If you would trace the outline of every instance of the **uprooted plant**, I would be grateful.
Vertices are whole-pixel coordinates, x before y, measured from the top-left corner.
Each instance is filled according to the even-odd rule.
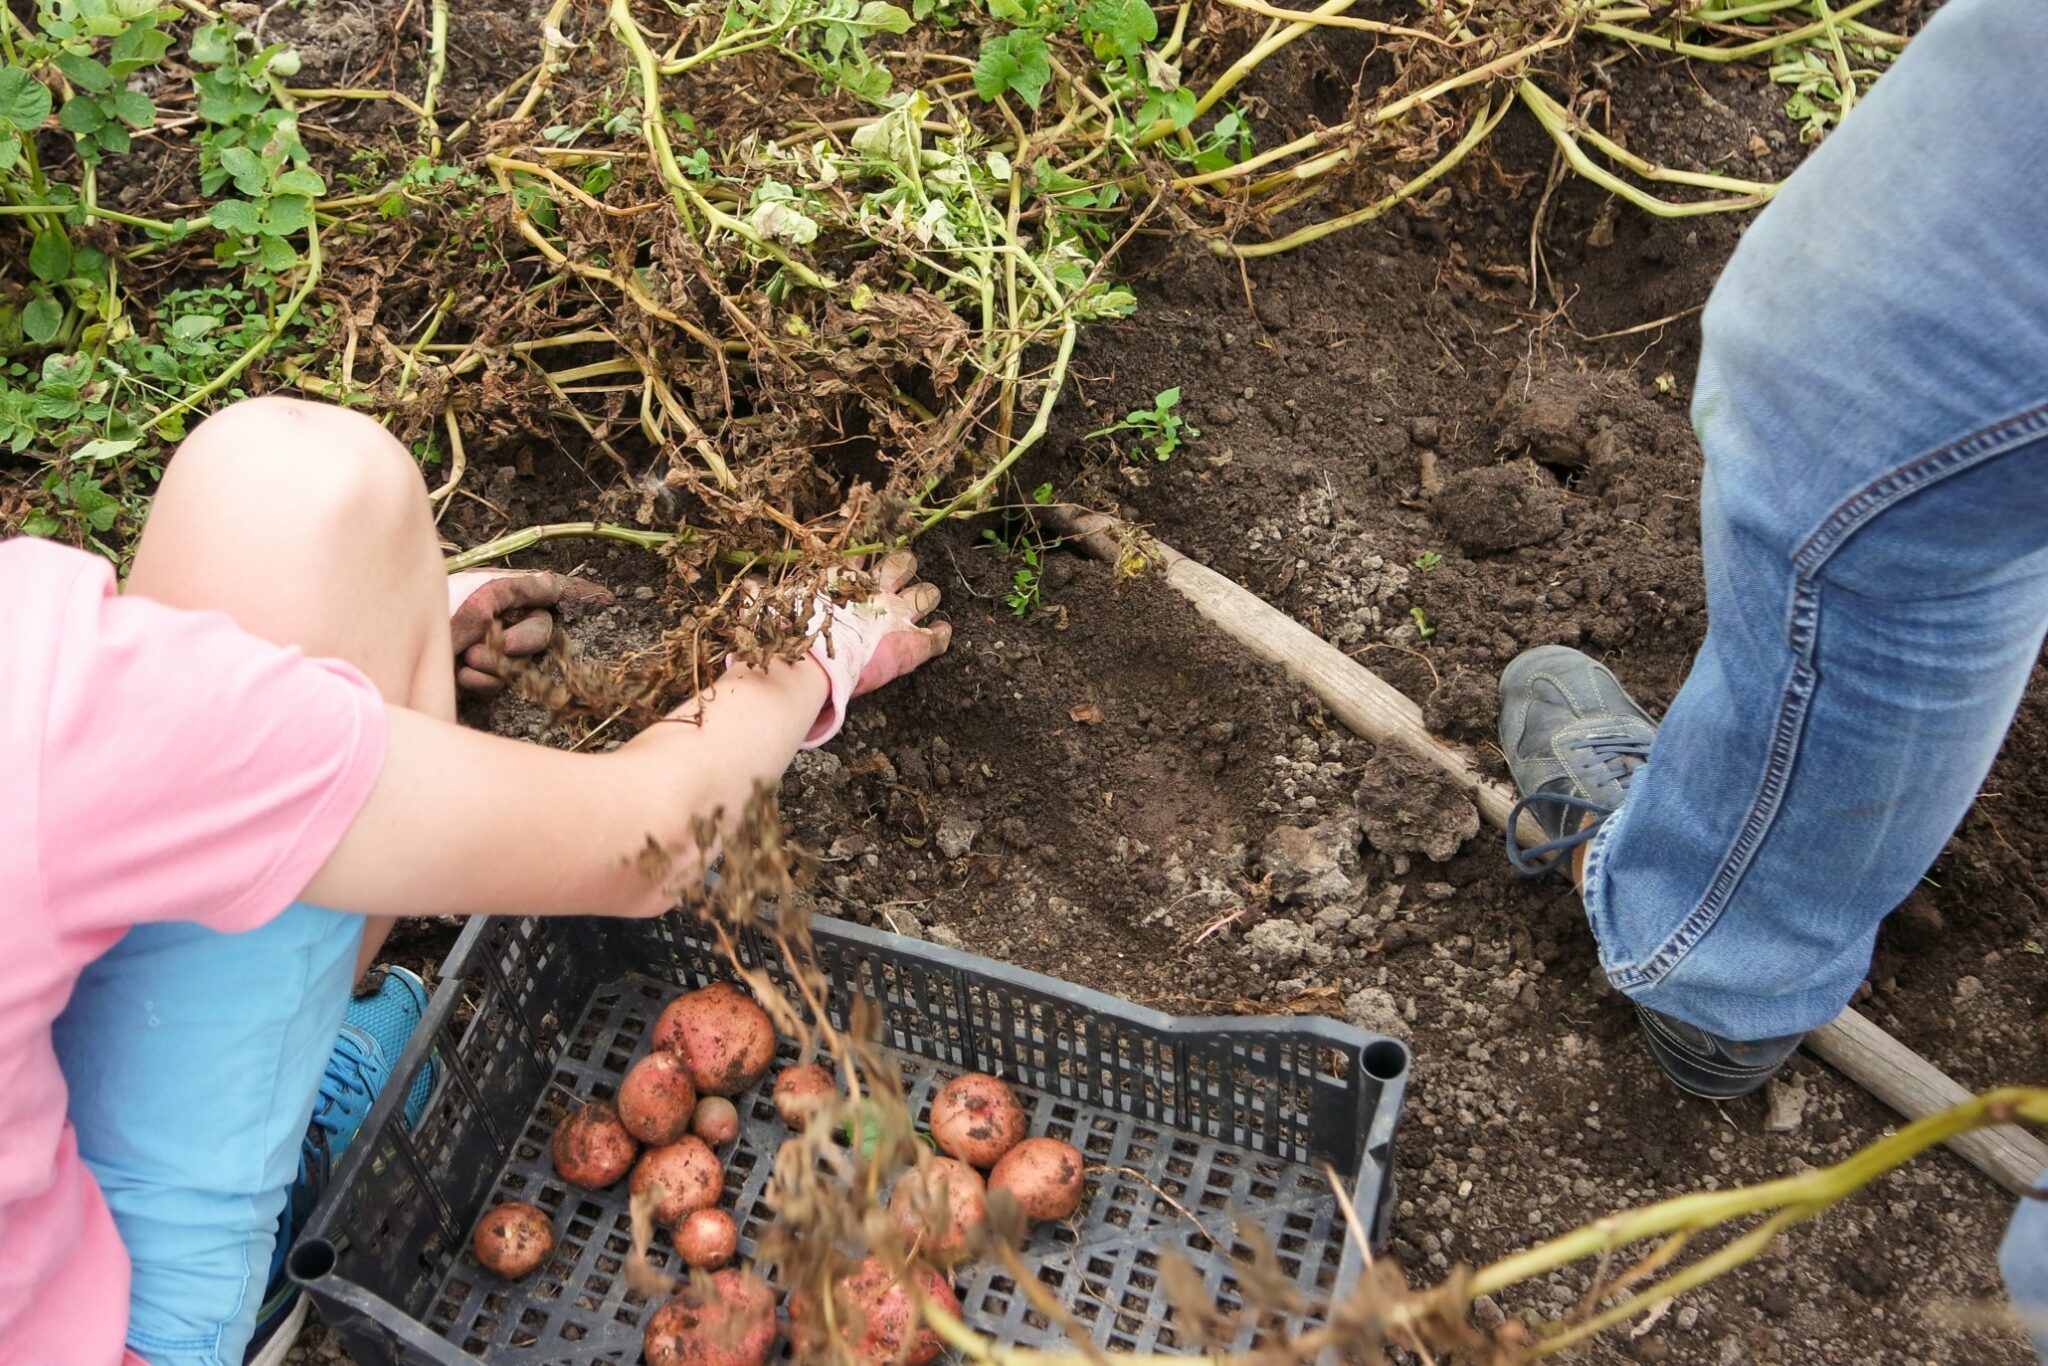
[[[536,33],[536,62],[452,120],[442,114],[451,58],[447,0],[431,0],[419,80],[408,89],[295,85],[301,62],[251,7],[127,0],[44,0],[32,19],[0,11],[0,230],[24,265],[0,311],[0,440],[33,465],[0,510],[24,529],[123,553],[167,446],[205,404],[280,384],[371,411],[428,460],[436,507],[490,506],[468,479],[472,446],[502,452],[541,439],[597,471],[587,520],[513,528],[450,558],[460,568],[559,536],[601,536],[662,551],[674,566],[680,625],[643,658],[574,680],[594,708],[672,703],[718,652],[788,650],[830,565],[1014,499],[1006,477],[1046,432],[1081,326],[1134,308],[1111,268],[1136,232],[1191,236],[1229,260],[1281,253],[1432,196],[1518,105],[1539,122],[1565,166],[1653,214],[1690,214],[1755,206],[1773,185],[1655,165],[1627,149],[1624,111],[1581,68],[1616,42],[1699,60],[1766,60],[1786,69],[1808,122],[1847,107],[1898,39],[1862,22],[1875,0],[1641,4],[1570,0],[1468,0],[1367,19],[1350,0],[1298,10],[1256,0],[914,0],[907,9],[886,0],[554,0]],[[1278,53],[1307,37],[1351,33],[1369,41],[1347,117],[1268,145],[1251,80]],[[724,580],[745,568],[770,584],[735,596]]]

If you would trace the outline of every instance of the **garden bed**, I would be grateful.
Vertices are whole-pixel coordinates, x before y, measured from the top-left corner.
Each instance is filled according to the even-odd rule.
[[[1175,593],[1060,549],[1047,554],[1039,608],[1019,618],[1004,604],[1018,561],[966,531],[946,531],[919,550],[956,630],[952,653],[857,711],[846,737],[798,763],[784,789],[789,826],[820,855],[814,902],[832,913],[959,945],[1176,1012],[1321,1011],[1401,1035],[1418,1051],[1393,1250],[1420,1277],[1495,1257],[1615,1207],[1831,1162],[1887,1130],[1896,1117],[1804,1055],[1788,1071],[1798,1125],[1770,1132],[1765,1097],[1718,1106],[1677,1095],[1648,1063],[1623,1000],[1604,986],[1578,903],[1563,882],[1517,879],[1466,801],[1342,729],[1306,694],[1217,635]],[[1085,335],[1075,358],[1075,396],[1019,482],[1129,514],[1312,626],[1419,699],[1439,732],[1478,745],[1489,769],[1495,674],[1521,647],[1560,640],[1600,653],[1654,711],[1668,703],[1706,626],[1696,532],[1699,455],[1685,416],[1701,305],[1741,222],[1610,217],[1598,192],[1568,180],[1548,204],[1544,251],[1569,308],[1559,314],[1499,267],[1525,264],[1549,147],[1510,121],[1491,166],[1430,214],[1401,215],[1248,271],[1196,251],[1148,245],[1125,260],[1141,298],[1135,318]],[[1977,1172],[1942,1154],[1893,1176],[1742,1273],[1688,1296],[1644,1334],[1591,1347],[1585,1359],[1695,1363],[1881,1361],[2025,1363],[2026,1347],[1979,1312],[2000,1298],[1994,1251],[2011,1203]],[[1972,1088],[2048,1074],[2040,1007],[2039,794],[2048,768],[2048,698],[2034,689],[1980,804],[1912,904],[1886,926],[1863,1009]],[[1699,73],[1622,62],[1653,153],[1677,162],[1763,141],[1746,175],[1785,175],[1801,150],[1773,89],[1747,72]],[[645,639],[659,616],[660,566],[629,551],[572,543],[530,560],[594,573],[628,599],[577,632],[597,650]],[[1323,895],[1274,895],[1275,830],[1358,819],[1371,837]],[[1084,435],[1176,384],[1200,437],[1167,464],[1122,464]],[[519,523],[586,515],[588,485],[536,454],[537,473],[504,480]],[[1493,1305],[1507,1315],[1568,1309],[1586,1283],[1566,1272]],[[1675,322],[1604,341],[1588,339],[1676,314]],[[537,726],[521,704],[505,703],[500,724]],[[1306,55],[1288,80],[1324,79]]]
[[[955,627],[952,653],[857,708],[845,736],[792,768],[782,806],[793,835],[817,855],[808,897],[820,911],[982,953],[1178,1014],[1323,1012],[1405,1038],[1418,1056],[1402,1143],[1392,1250],[1417,1281],[1496,1257],[1617,1208],[1708,1185],[1728,1187],[1839,1159],[1893,1125],[1891,1113],[1804,1055],[1770,1095],[1718,1106],[1680,1096],[1657,1078],[1622,1000],[1604,985],[1578,902],[1563,882],[1516,879],[1467,800],[1415,761],[1352,736],[1302,690],[1223,639],[1171,591],[1057,547],[1014,516],[939,526],[916,547]],[[1653,711],[1668,704],[1706,627],[1696,531],[1699,454],[1686,418],[1701,304],[1742,227],[1740,214],[1653,221],[1555,167],[1552,139],[1518,106],[1466,164],[1378,220],[1271,259],[1239,263],[1184,235],[1141,235],[1115,266],[1137,294],[1136,314],[1083,327],[1047,434],[1004,487],[1121,512],[1290,613],[1422,702],[1433,728],[1476,747],[1493,777],[1494,677],[1520,648],[1565,641],[1602,655]],[[1918,1162],[1645,1326],[1587,1348],[1588,1361],[2027,1363],[2028,1349],[1989,1310],[2001,1297],[1993,1256],[2011,1201],[1953,1157]],[[1983,797],[1924,886],[1885,929],[1861,1009],[1973,1089],[2048,1076],[2041,984],[2048,693],[2034,688]],[[1769,182],[1790,173],[1803,149],[1780,88],[1752,65],[1669,64],[1616,46],[1574,74],[1611,92],[1611,132],[1663,164]],[[531,525],[665,511],[659,472],[567,440],[538,440],[530,387],[469,421],[466,480],[440,525],[458,548]],[[416,11],[379,0],[275,11],[269,35],[300,46],[303,85],[397,84],[422,96]],[[570,539],[535,548],[515,563],[585,572],[617,592],[619,605],[570,623],[578,648],[600,660],[653,646],[685,605],[669,561],[633,547]],[[1266,144],[1346,117],[1354,81],[1385,60],[1365,33],[1313,35],[1271,58],[1241,91]],[[328,301],[415,338],[442,291],[405,276],[416,224],[403,210],[385,238],[331,244]],[[476,3],[451,14],[442,108],[467,112],[534,61],[538,10]],[[1096,433],[1172,389],[1195,436],[1163,463]],[[184,162],[109,162],[104,201],[135,212],[194,193]],[[316,158],[329,172],[411,115],[367,100],[342,113]],[[1479,1316],[1560,1315],[1586,1290],[1584,1267],[1480,1304]],[[470,718],[511,734],[562,740],[536,708],[507,700]],[[454,939],[450,925],[402,925],[392,953],[430,967]],[[403,435],[426,446],[435,415],[379,362]],[[294,1359],[333,1359],[317,1328]],[[1886,9],[1902,31],[1927,7],[1907,2]]]

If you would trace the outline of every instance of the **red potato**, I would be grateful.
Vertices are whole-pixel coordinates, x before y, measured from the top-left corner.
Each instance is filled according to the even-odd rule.
[[[949,1080],[939,1091],[932,1102],[929,1129],[941,1152],[987,1171],[1026,1135],[1026,1114],[1009,1085],[985,1073],[966,1073]]]
[[[640,1147],[622,1123],[617,1110],[609,1101],[589,1101],[568,1115],[556,1129],[551,1146],[555,1167],[566,1183],[595,1191],[613,1185],[631,1169]]]
[[[778,1075],[773,1088],[773,1103],[778,1114],[789,1127],[800,1132],[805,1128],[812,1115],[836,1095],[838,1089],[830,1072],[823,1066],[813,1063],[788,1067]]]
[[[473,1234],[473,1247],[478,1260],[489,1270],[508,1279],[518,1279],[528,1274],[544,1261],[555,1245],[551,1219],[544,1211],[529,1203],[509,1201],[495,1206],[482,1217]]]
[[[698,1210],[688,1214],[674,1234],[674,1242],[685,1263],[693,1268],[713,1270],[726,1264],[736,1254],[738,1233],[733,1219],[723,1211],[714,1208]]]
[[[713,1274],[709,1293],[691,1284],[649,1317],[644,1343],[647,1366],[764,1366],[777,1335],[774,1293],[767,1284],[751,1272],[728,1268]]]
[[[989,1193],[1008,1192],[1030,1220],[1040,1221],[1070,1218],[1080,1205],[1085,1187],[1085,1162],[1079,1150],[1061,1140],[1045,1137],[1031,1137],[1020,1142],[997,1163],[988,1180]]]
[[[844,1346],[863,1366],[925,1366],[943,1352],[944,1342],[923,1320],[917,1295],[881,1259],[870,1256],[834,1283],[835,1311]],[[825,1360],[824,1344],[815,1338],[823,1326],[815,1317],[808,1296],[799,1290],[790,1297],[792,1344],[798,1361]],[[912,1271],[925,1298],[956,1316],[961,1312],[958,1298],[943,1274],[921,1264]]]
[[[687,1133],[698,1097],[688,1063],[677,1053],[656,1050],[631,1065],[620,1087],[616,1104],[624,1127],[638,1140],[649,1145],[671,1144]]]
[[[888,1210],[904,1240],[920,1255],[942,1265],[963,1256],[987,1217],[984,1182],[979,1173],[965,1163],[949,1157],[929,1156],[898,1180]]]
[[[661,1195],[653,1216],[658,1223],[671,1227],[679,1225],[690,1213],[714,1207],[723,1193],[723,1165],[707,1145],[694,1136],[686,1136],[676,1143],[648,1149],[633,1169],[629,1192],[636,1197],[659,1185]]]
[[[670,1003],[658,1018],[652,1037],[653,1048],[680,1052],[687,1060],[698,1092],[730,1097],[750,1088],[765,1075],[772,1061],[776,1042],[772,1023],[766,1012],[745,992],[729,983],[718,983],[687,994]]]
[[[736,1107],[726,1098],[715,1096],[705,1096],[698,1101],[691,1122],[691,1132],[707,1144],[716,1147],[731,1142],[739,1135],[740,1121]]]

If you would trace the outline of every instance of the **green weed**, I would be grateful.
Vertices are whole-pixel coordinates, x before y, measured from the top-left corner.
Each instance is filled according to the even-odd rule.
[[[1059,539],[1046,540],[1023,518],[1006,519],[1004,529],[984,528],[980,536],[981,541],[1020,560],[1020,566],[1013,571],[1011,587],[1003,599],[1015,617],[1025,616],[1042,604],[1043,555],[1060,544]],[[1051,502],[1052,487],[1048,482],[1034,494],[1034,501],[1042,504]]]
[[[1138,439],[1135,444],[1147,448],[1156,461],[1167,462],[1188,440],[1200,436],[1200,430],[1187,423],[1176,410],[1181,400],[1181,389],[1177,386],[1162,391],[1156,395],[1150,408],[1132,410],[1116,423],[1086,435],[1090,440],[1123,432],[1134,432]]]
[[[134,137],[157,124],[157,105],[139,88],[172,49],[180,9],[139,0],[47,0],[34,23],[0,21],[0,173],[0,237],[17,231],[26,239],[27,289],[0,308],[0,449],[41,462],[31,486],[41,495],[21,518],[19,531],[71,540],[120,560],[153,486],[166,443],[182,437],[186,415],[206,395],[238,396],[231,381],[271,344],[304,328],[280,302],[284,276],[307,265],[292,239],[313,234],[313,199],[325,192],[278,90],[298,61],[282,44],[261,48],[234,23],[210,20],[191,29],[187,51],[198,144],[200,188],[213,202],[204,217],[162,221],[119,212],[98,202],[97,177],[107,159],[134,151]],[[137,266],[201,229],[221,233],[215,257],[242,270],[154,295],[146,318],[128,312]],[[52,114],[76,148],[75,181],[48,175],[36,142]],[[113,255],[104,223],[139,230],[144,240]]]

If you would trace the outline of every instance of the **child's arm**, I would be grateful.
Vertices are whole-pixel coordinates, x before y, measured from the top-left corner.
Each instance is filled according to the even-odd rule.
[[[305,890],[306,901],[363,914],[657,914],[674,903],[673,888],[702,869],[693,831],[699,819],[736,814],[759,782],[777,780],[826,707],[910,671],[945,648],[949,632],[916,624],[936,604],[936,589],[907,585],[908,570],[882,576],[899,587],[841,617],[828,667],[808,660],[729,672],[703,704],[689,703],[671,724],[656,726],[609,754],[575,754],[474,732],[399,708],[388,709],[387,752],[376,785],[341,842]],[[641,863],[650,841],[669,854],[665,875],[652,879]],[[840,677],[834,697],[827,670]]]

